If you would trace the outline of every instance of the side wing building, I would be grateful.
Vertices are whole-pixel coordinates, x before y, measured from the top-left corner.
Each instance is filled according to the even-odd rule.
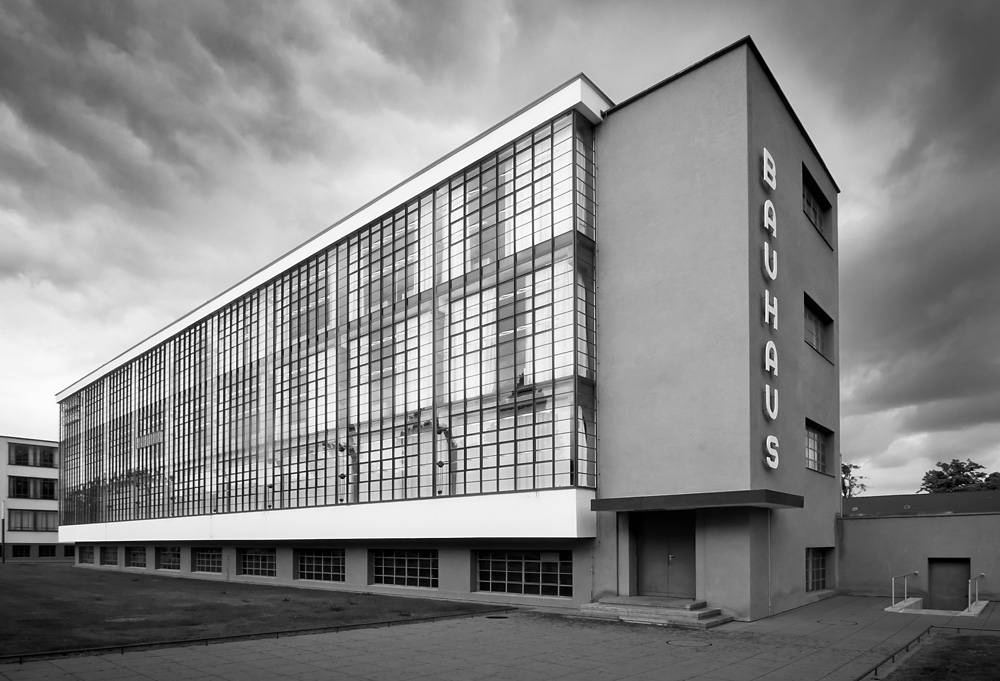
[[[837,186],[749,37],[616,106],[584,75],[567,82],[255,274],[61,392],[61,541],[77,543],[77,564],[181,575],[516,603],[583,604],[609,597],[654,596],[705,600],[740,619],[757,619],[834,593],[839,479]]]

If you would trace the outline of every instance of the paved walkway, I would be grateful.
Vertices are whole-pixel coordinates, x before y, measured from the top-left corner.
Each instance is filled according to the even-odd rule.
[[[0,679],[15,681],[42,679],[96,681],[131,679],[161,681],[247,681],[285,679],[301,681],[394,681],[423,680],[474,681],[492,679],[507,681],[589,680],[669,681],[691,679],[702,681],[852,681],[933,624],[1000,630],[1000,611],[993,602],[979,618],[972,618],[884,613],[889,599],[839,596],[754,623],[731,623],[707,632],[589,620],[522,611],[502,618],[480,617],[361,630],[32,662],[0,666]]]

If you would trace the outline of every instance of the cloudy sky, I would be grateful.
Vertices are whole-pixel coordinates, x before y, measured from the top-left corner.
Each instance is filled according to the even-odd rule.
[[[967,457],[1000,471],[1000,61],[994,44],[1000,29],[1000,1],[726,2],[384,2],[0,2],[0,434],[58,438],[54,393],[285,252],[424,166],[579,72],[585,72],[616,102],[751,34],[840,185],[842,448],[845,459],[862,465],[871,493],[912,493],[935,461]]]

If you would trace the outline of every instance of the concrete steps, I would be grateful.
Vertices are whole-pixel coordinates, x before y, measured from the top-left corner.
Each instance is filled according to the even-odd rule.
[[[603,597],[599,602],[581,605],[581,613],[585,615],[610,619],[615,618],[625,622],[666,626],[667,625],[701,629],[708,629],[732,621],[733,617],[722,614],[721,608],[709,607],[705,601],[642,596],[632,597]]]

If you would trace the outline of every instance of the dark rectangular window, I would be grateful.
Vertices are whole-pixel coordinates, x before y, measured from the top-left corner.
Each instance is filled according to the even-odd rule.
[[[833,320],[826,312],[807,295],[804,295],[804,341],[825,357],[829,358],[832,353],[832,328]]]
[[[156,547],[156,568],[166,570],[180,570],[180,547],[173,546],[167,547]]]
[[[31,545],[12,545],[12,558],[31,558]]]
[[[300,549],[297,553],[297,578],[307,580],[332,581],[345,582],[345,549]]]
[[[9,498],[36,499],[47,499],[52,500],[56,499],[56,480],[52,479],[9,476]]]
[[[100,565],[111,565],[118,566],[118,546],[102,546],[100,549]]]
[[[75,545],[69,544],[71,545],[63,545],[63,557],[75,557]]]
[[[146,550],[144,546],[127,546],[125,550],[125,565],[128,567],[133,567],[146,568]]]
[[[94,546],[85,546],[79,547],[79,563],[84,564],[94,564]]]
[[[38,556],[41,558],[54,558],[56,555],[56,545],[39,545],[38,550]]]
[[[192,570],[195,572],[222,573],[222,548],[196,548],[192,550],[192,561],[193,565]]]
[[[829,467],[828,456],[831,446],[832,432],[825,428],[809,420],[806,420],[806,464],[807,468],[823,473],[827,473]]]
[[[807,169],[803,165],[802,172],[802,210],[809,221],[824,238],[828,243],[831,239],[831,218],[830,213],[831,205]]]
[[[827,558],[832,549],[826,548],[816,548],[810,547],[806,549],[806,591],[809,592],[827,589]]]
[[[29,531],[54,532],[58,530],[58,511],[44,511],[16,510],[12,509],[8,511],[8,529],[15,531]]]
[[[438,550],[402,550],[380,549],[370,551],[370,556],[373,584],[437,588],[439,582]]]
[[[477,556],[478,590],[492,592],[572,597],[573,585],[573,564],[571,551],[478,551]]]
[[[276,577],[276,553],[275,549],[269,548],[249,548],[238,550],[240,562],[240,574],[246,575]]]
[[[13,465],[44,467],[52,468],[56,466],[55,448],[37,445],[31,445],[15,443],[8,443],[8,464]]]

